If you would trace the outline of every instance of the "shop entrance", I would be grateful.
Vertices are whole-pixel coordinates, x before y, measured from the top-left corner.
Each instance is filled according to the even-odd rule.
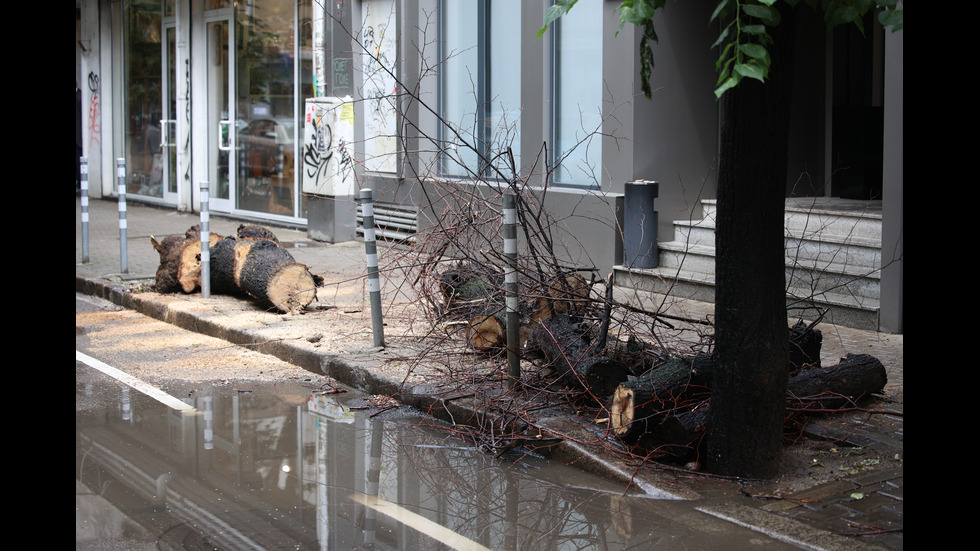
[[[235,69],[233,12],[230,8],[205,12],[207,59],[207,119],[206,124],[208,139],[207,166],[211,200],[210,206],[218,211],[231,212],[235,207],[233,200],[235,196],[237,169],[237,116],[233,97],[234,87],[230,84],[235,82]]]

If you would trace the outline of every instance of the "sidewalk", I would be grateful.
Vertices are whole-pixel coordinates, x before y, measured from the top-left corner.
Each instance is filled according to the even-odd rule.
[[[420,338],[401,338],[416,319],[387,319],[385,350],[374,349],[366,286],[363,243],[324,244],[307,238],[305,230],[271,227],[298,262],[305,264],[326,281],[308,315],[289,316],[262,311],[246,300],[229,297],[175,296],[130,292],[153,284],[159,258],[150,241],[151,235],[159,239],[168,234],[183,234],[200,216],[131,202],[127,206],[127,273],[122,273],[117,202],[90,199],[89,262],[82,263],[80,201],[76,196],[76,292],[98,296],[153,317],[238,344],[262,342],[268,344],[256,348],[318,374],[324,374],[372,394],[392,394],[401,391],[404,403],[425,410],[435,407],[447,411],[479,406],[463,397],[432,386],[432,377],[442,373],[437,366],[422,366],[404,359],[417,357]],[[867,466],[830,482],[791,481],[794,490],[778,499],[748,499],[735,506],[705,505],[704,512],[745,524],[811,549],[903,548],[903,468],[900,458],[883,465]],[[822,325],[824,363],[829,366],[845,353],[868,353],[880,359],[888,371],[887,410],[903,412],[903,337]],[[615,457],[602,457],[601,448],[575,443],[570,438],[557,448],[555,457],[637,486],[656,496],[675,499],[700,499],[699,484],[679,481],[677,475],[646,469],[641,471]],[[902,415],[873,415],[854,413],[809,426],[837,443],[875,450],[881,456],[904,458]],[[382,289],[386,301],[404,306],[413,300],[395,274],[388,274]],[[312,342],[310,336],[323,330],[317,325],[326,315],[343,316],[344,333]],[[233,235],[242,221],[210,216],[210,231],[222,235]],[[690,317],[701,317],[711,305],[677,302],[670,313]],[[560,433],[570,425],[557,414],[537,420],[541,427]],[[834,534],[884,530],[876,535],[847,538]]]

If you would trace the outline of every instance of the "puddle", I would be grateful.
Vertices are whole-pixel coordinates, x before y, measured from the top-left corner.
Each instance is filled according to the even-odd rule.
[[[754,547],[762,540],[770,549],[784,547],[778,542],[696,512],[693,504],[657,501],[625,492],[622,486],[535,456],[499,459],[475,450],[443,428],[434,428],[437,421],[399,409],[372,416],[377,410],[356,410],[364,397],[353,393],[325,394],[268,387],[242,392],[228,386],[204,392],[194,389],[169,391],[194,409],[181,413],[126,387],[96,379],[85,381],[76,376],[76,547],[108,542],[134,549],[400,549],[705,549]]]

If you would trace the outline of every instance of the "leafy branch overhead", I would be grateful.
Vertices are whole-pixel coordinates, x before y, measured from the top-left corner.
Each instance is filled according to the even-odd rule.
[[[872,11],[878,12],[877,19],[882,26],[895,32],[903,29],[903,11],[900,0],[719,0],[709,20],[722,26],[719,35],[712,47],[721,49],[715,65],[718,75],[715,91],[716,98],[720,98],[726,91],[738,85],[744,77],[765,82],[769,75],[770,61],[770,48],[774,45],[769,31],[780,23],[781,18],[777,4],[781,1],[793,9],[802,2],[815,9],[822,11],[828,27],[853,23],[864,33],[863,16]],[[617,9],[620,19],[619,32],[627,22],[643,29],[639,47],[642,92],[649,98],[652,94],[650,78],[654,64],[652,43],[659,41],[652,21],[657,10],[665,8],[667,0],[624,0]],[[550,25],[572,8],[578,0],[557,0],[546,12],[543,26],[536,36],[541,37]]]

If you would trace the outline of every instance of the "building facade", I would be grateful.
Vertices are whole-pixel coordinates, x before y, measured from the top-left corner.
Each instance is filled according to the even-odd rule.
[[[720,123],[714,94],[717,29],[709,24],[712,3],[670,2],[658,23],[651,100],[640,94],[638,34],[631,24],[620,28],[616,1],[585,0],[539,36],[549,0],[345,0],[324,4],[310,0],[76,0],[76,85],[81,91],[82,147],[89,164],[90,196],[115,197],[116,159],[125,159],[127,198],[187,211],[199,209],[201,182],[208,182],[212,212],[304,227],[317,239],[340,241],[356,238],[356,195],[361,188],[374,189],[376,204],[408,220],[387,229],[399,238],[434,223],[433,185],[491,188],[515,178],[540,191],[547,207],[570,229],[569,261],[607,273],[623,262],[622,217],[625,184],[637,180],[658,181],[659,240],[671,239],[671,220],[698,217],[702,200],[714,197]],[[845,29],[827,30],[818,14],[807,14],[799,30],[787,197],[829,197],[880,201],[883,216],[881,328],[900,333],[902,314],[903,80],[902,33],[870,32],[865,37]],[[323,125],[308,98],[333,98],[332,125]]]

